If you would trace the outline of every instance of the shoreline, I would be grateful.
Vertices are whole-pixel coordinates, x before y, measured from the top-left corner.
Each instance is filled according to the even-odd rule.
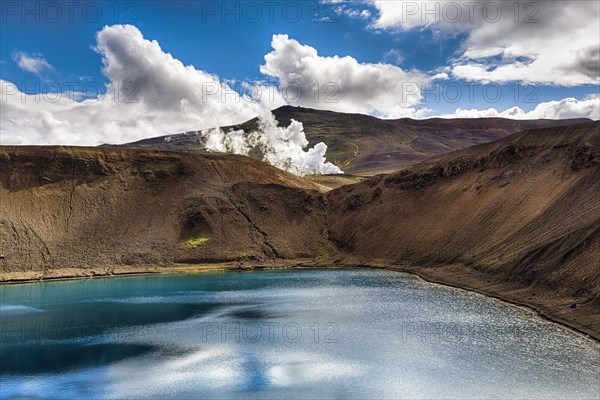
[[[341,262],[324,261],[319,263],[312,260],[274,260],[269,262],[259,263],[247,263],[233,262],[202,264],[176,264],[172,266],[119,267],[91,269],[75,268],[67,268],[45,271],[5,272],[0,274],[0,285],[10,285],[86,279],[137,276],[191,274],[226,272],[239,272],[272,269],[292,269],[307,268],[340,269],[363,268],[380,269],[413,275],[429,283],[441,285],[478,294],[501,301],[528,311],[545,320],[554,323],[595,342],[600,345],[600,332],[589,328],[575,321],[560,317],[547,308],[506,293],[487,289],[483,284],[476,286],[477,280],[472,278],[470,282],[457,282],[448,276],[444,277],[444,273],[432,273],[430,268],[419,267],[407,264],[403,265],[383,263]]]

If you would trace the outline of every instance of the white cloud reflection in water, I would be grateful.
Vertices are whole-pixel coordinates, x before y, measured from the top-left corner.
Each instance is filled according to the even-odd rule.
[[[106,327],[92,334],[52,338],[52,343],[67,347],[52,350],[59,365],[36,367],[9,357],[20,350],[14,338],[3,337],[3,360],[21,371],[2,375],[2,397],[20,396],[66,398],[368,398],[574,398],[597,398],[599,393],[600,348],[597,344],[520,309],[480,295],[427,283],[399,273],[369,270],[294,270],[178,276],[134,277],[0,287],[5,304],[33,307],[44,312],[3,315],[7,322],[33,324],[43,318],[59,325],[67,321],[84,324],[93,322]],[[66,367],[66,361],[86,358],[89,362]],[[236,336],[234,326],[248,330]],[[314,324],[319,323],[319,336],[315,338]],[[27,346],[41,344],[35,337]],[[291,327],[286,338],[283,326]],[[42,344],[39,351],[52,351]],[[19,352],[20,361],[28,356]]]

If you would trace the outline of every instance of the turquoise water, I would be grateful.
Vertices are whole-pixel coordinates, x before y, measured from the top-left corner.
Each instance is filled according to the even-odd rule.
[[[600,348],[596,343],[520,309],[480,295],[427,283],[411,276],[386,271],[362,270],[296,270],[188,275],[130,277],[0,286],[1,304],[0,397],[113,399],[168,398],[430,398],[536,398],[600,398]]]

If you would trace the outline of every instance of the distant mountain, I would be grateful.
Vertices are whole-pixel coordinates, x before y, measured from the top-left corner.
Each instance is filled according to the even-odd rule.
[[[590,122],[586,119],[556,120],[514,120],[501,118],[447,119],[436,118],[424,120],[416,120],[408,118],[393,120],[385,120],[362,114],[350,114],[288,106],[284,106],[272,111],[281,126],[287,126],[292,118],[303,123],[307,138],[311,146],[321,141],[328,145],[327,158],[350,174],[366,176],[397,171],[429,158],[474,145],[494,141],[525,129],[561,126],[582,122]],[[183,151],[204,151],[204,146],[196,131],[186,133],[147,139],[123,145],[124,147]],[[257,118],[241,124],[222,128],[226,131],[233,129],[243,129],[247,132],[257,129]]]

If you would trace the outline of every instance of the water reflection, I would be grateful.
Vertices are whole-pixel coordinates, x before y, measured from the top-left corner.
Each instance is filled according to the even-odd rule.
[[[46,373],[54,373],[103,365],[107,365],[115,362],[147,353],[158,349],[152,346],[137,344],[90,344],[86,345],[68,344],[39,344],[33,344],[10,346],[2,346],[0,353],[0,374],[15,374],[24,375]]]
[[[2,316],[0,382],[3,397],[102,398],[374,398],[479,398],[493,396],[499,398],[597,398],[600,394],[600,353],[598,345],[562,328],[536,318],[523,311],[479,295],[430,284],[398,273],[370,270],[295,270],[197,275],[136,277],[8,286],[0,286]]]

